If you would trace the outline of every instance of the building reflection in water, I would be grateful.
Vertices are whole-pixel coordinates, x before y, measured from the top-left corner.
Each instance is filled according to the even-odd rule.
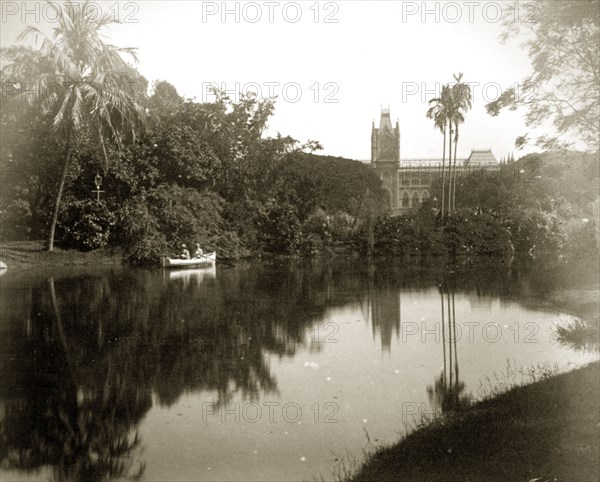
[[[380,335],[382,352],[390,352],[392,339],[394,335],[398,338],[400,333],[401,319],[401,290],[388,289],[379,291],[375,290],[371,293],[371,317],[373,336],[375,338],[378,331]]]
[[[457,335],[455,299],[455,289],[450,285],[441,285],[439,289],[440,299],[440,321],[438,326],[441,333],[440,341],[443,364],[442,373],[427,390],[430,401],[443,412],[458,409],[469,401],[469,397],[464,395],[465,385],[459,378],[459,356],[457,344]],[[372,290],[370,294],[371,308],[371,318],[373,338],[379,333],[382,353],[389,353],[394,335],[398,340],[401,330],[401,312],[402,290],[401,286],[394,289]]]

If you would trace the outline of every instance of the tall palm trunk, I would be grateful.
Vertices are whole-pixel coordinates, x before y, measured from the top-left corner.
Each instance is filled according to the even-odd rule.
[[[455,371],[454,369],[455,374],[456,386],[457,388],[455,397],[455,403],[459,403],[458,402],[459,389],[458,391],[459,384],[459,372],[457,350],[457,341],[455,311],[455,296],[453,291],[452,293],[452,308],[453,330],[454,352]]]
[[[442,377],[444,392],[446,391],[447,387],[447,380],[446,347],[445,324],[445,319],[444,315],[445,313],[443,291],[443,284],[442,289],[440,293],[441,297],[441,314],[442,318],[441,327],[443,346],[443,377]]]
[[[453,380],[454,382],[453,365],[453,357],[452,342],[453,344],[452,327],[451,315],[450,306],[450,291],[448,290],[447,296],[448,318],[448,332],[449,330],[448,339],[449,363],[448,368],[449,366],[449,385],[450,391],[452,394]]]
[[[103,170],[103,174],[105,174],[108,168],[108,157],[104,140],[104,138],[101,127],[99,125],[98,130],[99,141],[102,149],[104,162]]]
[[[54,241],[55,231],[61,200],[68,171],[70,156],[72,131],[72,127],[70,124],[67,129],[67,135],[65,149],[64,161],[60,179],[59,182],[57,194],[55,200],[53,212],[47,244],[47,248],[48,252],[52,252],[54,247]]]
[[[452,213],[451,212],[451,197],[452,175],[451,167],[452,155],[452,121],[450,117],[449,122],[449,144],[448,142],[449,150],[449,173],[448,204],[448,214]]]
[[[454,212],[455,208],[455,204],[456,184],[456,157],[457,153],[458,131],[458,124],[456,127],[456,135],[454,141],[454,156],[453,169],[454,173],[453,178],[452,199],[452,209]]]
[[[445,206],[445,166],[446,144],[446,136],[447,126],[448,125],[444,124],[443,137],[444,135],[443,148],[442,171],[441,178],[442,190],[441,209],[442,217],[444,216]]]

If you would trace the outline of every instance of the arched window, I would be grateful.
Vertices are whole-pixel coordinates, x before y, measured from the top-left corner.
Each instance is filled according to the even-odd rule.
[[[402,196],[402,206],[403,208],[407,208],[410,207],[410,201],[409,194],[406,192],[404,192]]]
[[[419,195],[415,190],[412,195],[412,206],[415,207],[420,205],[420,199]]]
[[[424,191],[422,195],[422,201],[424,202],[431,197],[430,196],[430,195],[428,191]]]

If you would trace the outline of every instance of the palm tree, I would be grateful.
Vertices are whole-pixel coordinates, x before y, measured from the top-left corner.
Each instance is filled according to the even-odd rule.
[[[47,243],[48,251],[53,251],[55,230],[62,196],[69,169],[71,152],[79,134],[86,127],[98,135],[98,140],[106,161],[105,137],[119,141],[127,133],[134,134],[134,126],[141,117],[141,109],[136,101],[131,88],[130,69],[120,54],[130,55],[136,62],[135,50],[131,48],[119,48],[104,42],[100,31],[103,27],[118,22],[108,13],[100,18],[89,18],[88,13],[96,9],[89,9],[88,0],[84,2],[66,2],[62,7],[48,0],[48,8],[53,9],[57,24],[50,38],[35,27],[28,27],[19,35],[19,40],[32,39],[36,45],[41,41],[39,49],[46,67],[40,69],[34,80],[35,96],[27,95],[30,91],[16,97],[15,101],[25,101],[34,110],[43,115],[51,116],[53,133],[63,135],[65,140],[62,168],[56,192]],[[23,73],[27,67],[22,61],[9,66],[13,74]]]
[[[456,178],[456,162],[457,148],[456,148],[458,136],[458,124],[464,122],[464,118],[461,112],[456,107],[456,105],[453,98],[452,103],[452,108],[449,120],[450,125],[454,124],[454,127],[451,131],[449,141],[450,149],[452,145],[454,141],[454,160],[452,160],[452,156],[450,154],[449,165],[450,177],[449,181],[448,202],[448,211],[451,212],[455,209],[453,203]]]
[[[451,205],[451,210],[455,209],[456,175],[456,162],[457,146],[459,135],[459,125],[464,122],[464,113],[472,108],[472,96],[470,88],[468,84],[462,83],[462,78],[463,74],[461,73],[453,75],[456,83],[452,88],[451,93],[453,108],[452,116],[455,127],[454,144],[453,178],[451,192],[452,190],[452,200],[451,204],[449,199],[449,206]]]
[[[444,136],[443,145],[442,174],[441,178],[442,190],[442,200],[441,213],[444,214],[445,208],[445,168],[446,142],[448,123],[448,105],[450,98],[450,89],[448,85],[444,85],[441,90],[440,97],[432,99],[428,103],[433,105],[431,105],[426,114],[427,118],[434,120],[434,126],[440,129]]]
[[[449,177],[448,181],[449,185],[448,190],[448,214],[452,213],[451,212],[451,202],[452,176],[452,138],[454,131],[453,126],[453,122],[455,118],[454,111],[454,107],[451,90],[447,104],[448,108],[447,115],[449,127],[448,145],[449,155],[448,177]]]

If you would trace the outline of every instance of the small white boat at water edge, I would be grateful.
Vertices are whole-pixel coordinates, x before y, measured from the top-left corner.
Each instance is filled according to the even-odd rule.
[[[206,253],[200,257],[188,259],[168,258],[161,258],[161,266],[164,268],[178,268],[201,267],[205,267],[214,266],[216,262],[216,251],[211,253]]]

